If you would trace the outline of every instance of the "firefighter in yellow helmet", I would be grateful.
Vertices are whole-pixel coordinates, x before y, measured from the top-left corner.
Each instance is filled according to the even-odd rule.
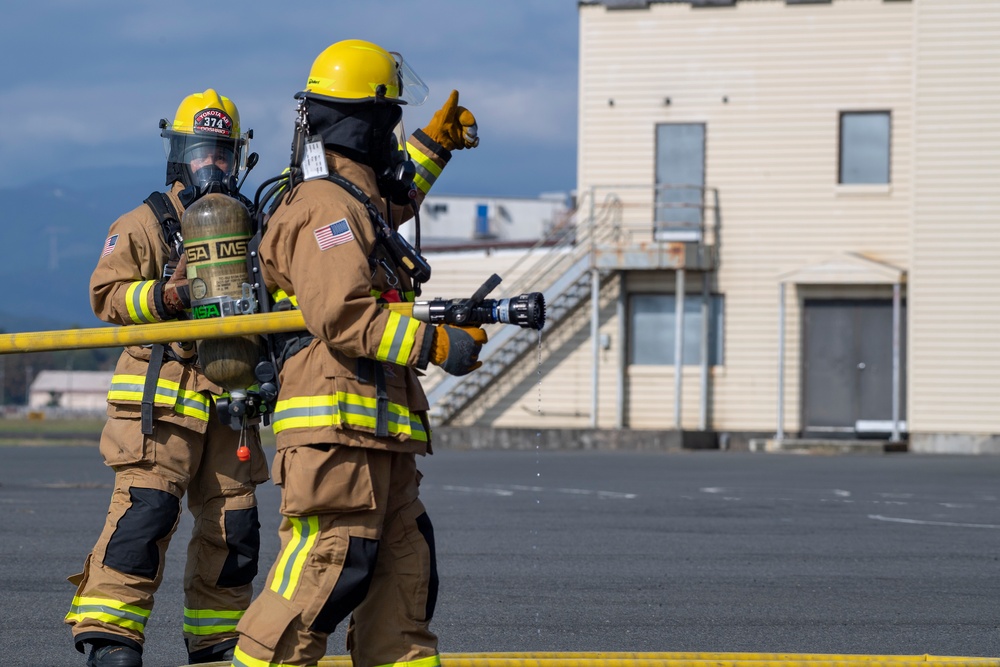
[[[329,634],[349,616],[348,645],[355,667],[395,666],[432,667],[439,665],[437,638],[429,627],[436,603],[438,584],[432,524],[419,497],[416,456],[431,453],[427,402],[417,371],[432,363],[461,376],[479,367],[478,354],[487,337],[480,327],[433,326],[381,307],[387,301],[413,300],[416,282],[427,279],[425,262],[396,232],[398,225],[411,217],[455,151],[479,144],[474,114],[459,106],[455,90],[427,126],[406,138],[399,129],[404,105],[422,103],[427,88],[399,55],[359,39],[332,44],[316,58],[299,101],[290,183],[278,195],[259,248],[264,280],[278,307],[298,307],[309,329],[278,344],[280,389],[273,422],[278,445],[271,473],[281,488],[280,552],[262,589],[236,629],[241,633],[232,664],[240,667],[316,665],[325,652]]]
[[[77,649],[83,653],[90,644],[87,667],[141,667],[144,633],[162,577],[166,550],[178,525],[184,495],[194,519],[185,574],[183,632],[191,664],[221,660],[236,642],[235,626],[249,604],[258,567],[259,529],[254,487],[269,477],[256,426],[237,432],[216,415],[215,400],[224,390],[203,376],[192,343],[127,347],[118,361],[108,398],[108,418],[99,447],[106,464],[115,470],[115,485],[103,530],[79,574],[69,578],[78,587],[67,617]],[[111,226],[89,286],[94,313],[105,322],[127,325],[177,319],[189,303],[183,270],[176,270],[182,248],[178,225],[184,208],[209,191],[236,194],[236,182],[247,146],[248,135],[241,132],[238,111],[232,101],[211,89],[184,98],[172,123],[160,121],[167,154],[167,193],[153,192],[142,205],[118,218]],[[241,442],[251,447],[250,461],[244,463],[236,455]]]

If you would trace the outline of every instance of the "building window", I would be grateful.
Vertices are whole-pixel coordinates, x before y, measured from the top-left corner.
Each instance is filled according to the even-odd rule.
[[[870,111],[868,112],[842,112],[840,116],[839,184],[890,184],[890,146],[891,130],[890,113],[886,111]]]
[[[632,294],[629,298],[629,363],[636,365],[674,365],[676,297],[672,294]],[[684,301],[683,365],[701,365],[702,303],[701,294],[687,294]],[[709,315],[708,348],[710,365],[723,365],[723,346],[724,296],[712,294],[709,298]]]

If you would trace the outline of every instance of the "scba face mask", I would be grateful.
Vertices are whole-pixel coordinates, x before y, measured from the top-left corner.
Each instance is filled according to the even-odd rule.
[[[178,195],[184,207],[187,208],[196,201],[207,194],[218,193],[234,197],[238,194],[235,177],[227,176],[222,170],[214,166],[208,166],[200,169],[193,174],[193,183],[182,190]]]
[[[416,195],[414,183],[416,169],[406,150],[406,137],[401,118],[395,125],[392,131],[388,133],[382,143],[381,155],[375,168],[378,186],[381,194],[389,199],[395,205],[405,205],[411,203]]]
[[[187,178],[181,179],[185,186],[179,196],[185,208],[205,194],[218,193],[236,197],[238,191],[238,178],[239,166],[236,161],[237,149],[231,142],[202,142],[194,143],[181,152]]]

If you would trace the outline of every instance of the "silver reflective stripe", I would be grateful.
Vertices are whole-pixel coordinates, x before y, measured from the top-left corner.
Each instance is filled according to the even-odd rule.
[[[388,360],[392,362],[397,363],[401,361],[405,362],[406,358],[400,359],[403,346],[407,339],[411,318],[403,316],[401,316],[397,324],[390,347],[388,354]]]
[[[92,617],[98,614],[104,614],[110,616],[116,617],[125,621],[131,621],[143,627],[149,618],[140,614],[126,611],[109,605],[99,604],[87,604],[85,605],[74,605],[71,611],[82,616]]]
[[[428,190],[432,187],[436,180],[436,176],[433,174],[423,166],[414,162],[416,166],[416,175],[426,181]]]

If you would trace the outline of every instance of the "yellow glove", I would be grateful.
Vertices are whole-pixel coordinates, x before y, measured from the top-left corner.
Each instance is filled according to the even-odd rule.
[[[423,131],[433,140],[449,151],[477,147],[479,142],[477,122],[474,115],[467,109],[458,105],[459,92],[453,90],[445,104],[434,115]]]
[[[441,367],[449,374],[459,376],[465,375],[481,366],[482,362],[478,361],[478,355],[482,347],[487,341],[487,333],[480,327],[462,327],[447,325],[439,325],[434,330],[434,336],[431,351],[429,357],[430,362]]]

